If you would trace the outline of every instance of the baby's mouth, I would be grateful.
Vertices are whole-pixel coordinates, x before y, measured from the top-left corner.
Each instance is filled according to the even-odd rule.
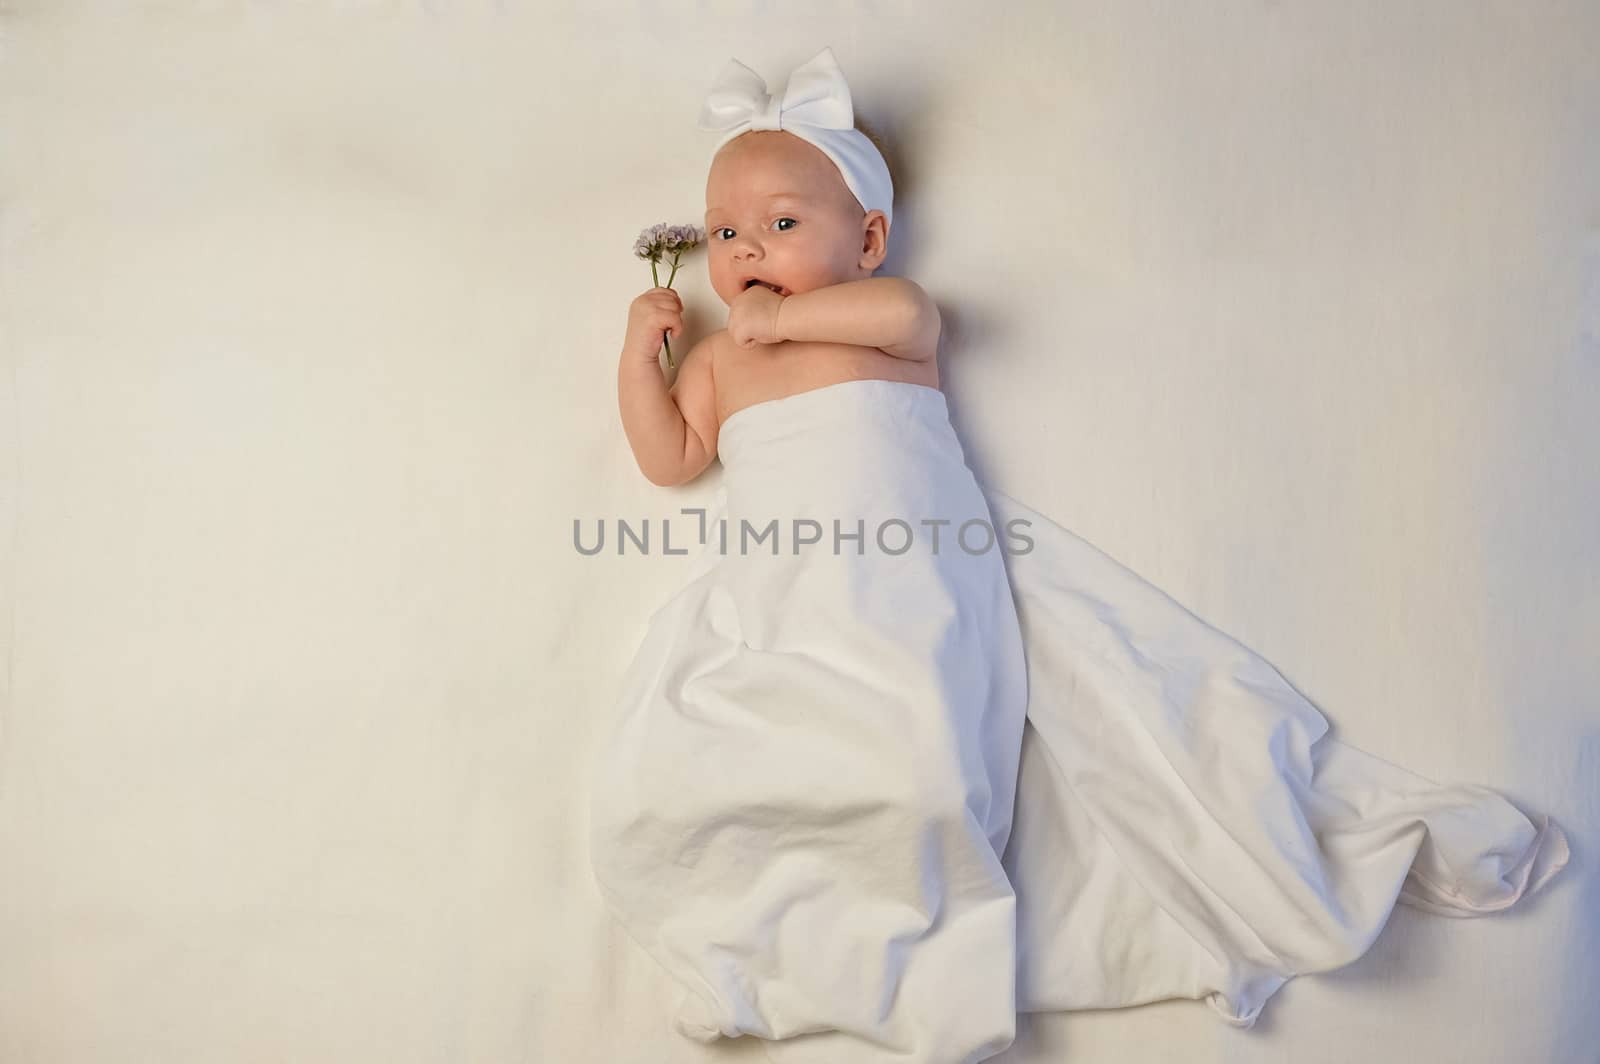
[[[753,277],[744,286],[746,290],[755,285],[760,285],[769,289],[783,296],[787,296],[789,294],[787,290],[780,287]]]

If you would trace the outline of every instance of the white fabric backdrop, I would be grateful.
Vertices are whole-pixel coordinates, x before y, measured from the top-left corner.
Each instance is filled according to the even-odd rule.
[[[0,1060],[26,1062],[761,1060],[754,1042],[703,1048],[666,1030],[674,989],[607,919],[589,878],[584,775],[645,620],[687,570],[687,558],[577,555],[572,520],[665,519],[710,497],[718,470],[679,490],[653,488],[635,469],[616,411],[615,365],[629,300],[652,282],[629,248],[644,225],[700,218],[708,143],[692,126],[705,86],[731,55],[772,80],[832,44],[867,122],[889,141],[899,191],[888,271],[916,278],[942,306],[945,389],[979,477],[1071,528],[1270,661],[1355,745],[1436,780],[1486,783],[1568,830],[1573,861],[1546,893],[1504,917],[1455,922],[1401,908],[1360,963],[1286,986],[1250,1031],[1225,1027],[1198,1001],[1022,1020],[1005,1062],[1083,1061],[1578,1061],[1599,1041],[1600,837],[1600,163],[1600,9],[1591,4],[1058,4],[661,2],[10,2],[0,9],[0,533],[7,664],[0,738]],[[697,255],[678,279],[695,337],[725,321]]]

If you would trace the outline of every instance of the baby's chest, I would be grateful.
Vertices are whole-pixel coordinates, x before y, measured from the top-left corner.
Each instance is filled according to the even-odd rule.
[[[749,405],[848,380],[889,376],[897,360],[874,347],[840,343],[787,341],[777,344],[740,348],[727,337],[715,354],[713,368],[719,412],[723,415]]]

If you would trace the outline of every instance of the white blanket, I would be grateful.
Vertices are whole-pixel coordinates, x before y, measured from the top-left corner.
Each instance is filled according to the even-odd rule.
[[[1540,887],[1568,860],[1565,836],[1545,818],[1538,826],[1487,788],[1439,786],[1328,737],[1325,719],[1268,664],[1066,529],[974,480],[938,390],[871,379],[842,383],[747,407],[727,419],[718,443],[725,476],[688,584],[657,612],[625,679],[616,732],[596,768],[591,841],[596,882],[617,920],[686,990],[673,1026],[697,1040],[756,1034],[778,1064],[983,1061],[1013,1041],[1016,1012],[1134,1005],[1174,997],[1203,998],[1228,1021],[1247,1027],[1287,978],[1346,965],[1369,947],[1397,900],[1453,916],[1499,911]]]

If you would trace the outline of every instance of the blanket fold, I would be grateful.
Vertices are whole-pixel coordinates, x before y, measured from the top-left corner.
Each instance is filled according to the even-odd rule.
[[[1266,662],[1064,528],[972,477],[940,391],[904,382],[859,379],[752,405],[726,419],[718,443],[725,474],[686,585],[655,614],[623,681],[615,732],[600,752],[591,807],[591,852],[597,886],[618,923],[685,989],[674,1027],[700,1041],[754,1034],[777,1064],[983,1061],[1011,1044],[1017,1011],[1130,1006],[1173,997],[1205,999],[1227,1022],[1247,1026],[1289,977],[1346,965],[1368,949],[1397,901],[1455,916],[1497,912],[1539,888],[1567,862],[1566,838],[1548,819],[1538,827],[1491,789],[1436,784],[1330,738],[1322,715]]]

